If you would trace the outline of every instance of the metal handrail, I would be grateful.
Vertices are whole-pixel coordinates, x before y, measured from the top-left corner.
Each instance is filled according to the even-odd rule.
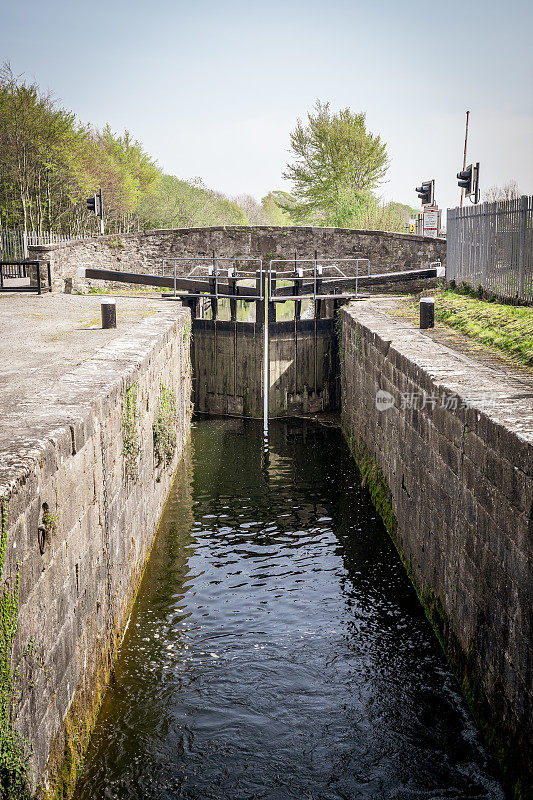
[[[312,273],[313,285],[312,299],[320,299],[321,295],[317,292],[318,284],[324,274],[324,269],[335,270],[341,279],[355,279],[355,289],[354,296],[358,297],[358,284],[360,264],[366,264],[368,277],[371,273],[370,260],[365,258],[320,258],[315,254],[315,258],[302,258],[272,259],[269,263],[269,300],[273,300],[272,285],[272,273],[276,271],[276,280],[281,278],[274,265],[289,265],[294,268],[290,270],[283,270],[281,280],[287,279],[292,281],[296,284],[299,281],[309,280],[309,273]],[[352,264],[355,268],[355,275],[350,276],[338,265]],[[293,295],[285,298],[287,300],[292,300],[298,297]],[[312,264],[308,267],[298,266],[303,264]]]
[[[51,268],[50,262],[41,262],[37,260],[0,260],[0,291],[5,292],[36,292],[40,295],[43,291],[52,292]],[[18,286],[5,286],[4,281],[5,278],[9,279],[26,278],[29,280],[28,271],[28,267],[36,267],[36,280],[35,284],[31,284]],[[41,277],[41,263],[45,264],[46,269],[47,283],[43,283]]]
[[[220,278],[232,278],[236,280],[245,280],[256,279],[258,271],[260,279],[259,294],[252,297],[255,299],[264,300],[264,292],[263,263],[261,258],[243,257],[219,257],[213,252],[213,256],[192,256],[170,257],[162,259],[161,274],[165,277],[165,265],[169,263],[172,265],[172,272],[174,280],[174,296],[176,296],[176,281],[178,277],[185,277],[189,278],[194,276],[201,277],[201,271],[205,270],[205,276],[213,279],[215,291],[206,296],[220,297],[218,284]],[[186,262],[199,262],[203,263],[197,264],[182,276],[178,276],[177,271],[178,264]],[[256,264],[259,269],[239,269],[239,264]],[[247,296],[240,296],[240,299],[247,299]],[[227,299],[228,295],[224,294],[222,298]]]

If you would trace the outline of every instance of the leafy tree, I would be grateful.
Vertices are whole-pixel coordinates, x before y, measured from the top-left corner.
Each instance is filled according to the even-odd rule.
[[[218,213],[219,221],[212,224],[250,225],[250,222],[242,208],[235,202],[226,197],[222,192],[210,191],[209,193],[216,202],[216,206]]]
[[[403,230],[407,212],[399,206],[381,204],[372,192],[385,172],[387,164],[385,145],[376,137],[366,131],[364,114],[353,115],[348,109],[332,115],[327,104],[318,103],[305,128],[300,122],[290,137],[296,160],[287,170],[295,185],[294,195],[279,191],[269,192],[259,203],[248,194],[232,198],[207,188],[199,178],[187,181],[163,173],[155,161],[129,132],[117,135],[107,125],[101,130],[82,124],[50,95],[42,92],[36,84],[15,75],[6,63],[0,70],[0,224],[6,227],[55,231],[80,236],[98,234],[98,220],[86,210],[86,198],[101,186],[104,196],[106,233],[119,233],[155,228],[231,225],[268,225],[317,224],[350,227],[387,227],[391,230]]]
[[[244,211],[239,205],[221,193],[208,190],[199,178],[189,181],[184,181],[169,175],[162,175],[152,191],[142,202],[139,208],[139,213],[148,228],[192,227],[214,225],[250,225],[249,219]]]
[[[407,228],[408,222],[410,217],[416,217],[418,212],[406,205],[392,202],[384,203],[370,193],[365,204],[360,207],[358,215],[352,220],[354,227],[369,230],[381,230],[401,232],[405,233]]]
[[[368,202],[369,194],[382,180],[388,167],[386,146],[379,137],[366,130],[366,117],[365,113],[353,114],[349,108],[340,110],[337,114],[331,113],[329,103],[316,102],[314,113],[309,113],[306,126],[299,119],[289,138],[294,159],[287,167],[283,177],[292,180],[296,202],[292,208],[287,209],[295,220],[324,225],[345,225],[360,213],[361,208]]]
[[[20,76],[15,76],[7,63],[0,71],[0,224],[6,227],[67,232],[76,235],[95,235],[98,231],[98,220],[86,210],[86,198],[101,186],[104,196],[106,233],[119,233],[150,228],[233,224],[247,225],[251,222],[240,204],[220,193],[209,190],[200,179],[185,181],[163,174],[156,163],[128,131],[118,136],[107,126],[100,130],[80,125],[73,114],[65,110],[49,95],[42,93],[37,84],[27,82]],[[263,214],[262,206],[247,196],[243,202],[257,214]]]
[[[268,225],[273,224],[271,221],[262,204],[258,202],[255,198],[248,194],[242,194],[233,198],[234,201],[244,212],[251,225]]]
[[[68,194],[69,174],[68,154],[76,146],[83,134],[78,128],[73,114],[62,109],[50,95],[41,93],[36,83],[25,83],[19,76],[15,76],[7,63],[0,69],[0,191],[3,207],[14,224],[22,225],[26,229],[41,230],[54,224],[58,207]]]
[[[389,205],[390,205],[392,209],[400,215],[401,215],[405,222],[408,223],[409,219],[417,217],[420,212],[420,210],[408,205],[392,201]]]
[[[261,204],[268,224],[276,226],[285,226],[293,224],[290,212],[288,209],[293,207],[296,202],[295,198],[285,192],[279,191],[272,191],[262,198]]]

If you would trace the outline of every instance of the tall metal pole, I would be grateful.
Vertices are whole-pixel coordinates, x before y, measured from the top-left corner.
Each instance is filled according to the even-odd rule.
[[[270,287],[269,276],[265,271],[263,275],[261,263],[261,286],[264,287],[264,345],[263,372],[263,433],[266,441],[268,433],[269,390],[269,355],[268,351],[269,339],[268,323],[269,315],[269,303]],[[269,272],[271,268],[271,264],[269,264]]]
[[[218,262],[216,258],[215,249],[213,249],[212,252],[213,267],[214,273],[214,278],[215,294],[218,299]]]
[[[99,207],[100,227],[100,231],[101,235],[104,235],[104,217],[103,198],[102,189],[100,188],[98,193],[99,201]]]
[[[467,150],[467,140],[468,136],[469,116],[470,111],[466,111],[466,118],[465,139],[464,148],[463,165],[462,169],[464,172],[466,168]],[[464,188],[461,188],[460,207],[464,206],[463,205],[464,192]]]

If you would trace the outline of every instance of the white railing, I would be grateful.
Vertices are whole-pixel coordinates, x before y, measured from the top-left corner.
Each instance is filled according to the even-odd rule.
[[[68,241],[72,239],[81,237],[51,232],[26,231],[17,229],[8,229],[0,227],[0,260],[20,260],[28,257],[28,246],[35,245],[53,244]]]

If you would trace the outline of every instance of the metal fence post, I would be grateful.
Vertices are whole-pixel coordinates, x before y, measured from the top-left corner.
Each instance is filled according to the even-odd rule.
[[[229,306],[230,304],[230,318],[232,322],[237,322],[237,301],[231,298],[237,294],[237,279],[236,275],[237,269],[236,267],[234,268],[228,268],[228,289],[230,297]]]
[[[263,325],[265,317],[265,302],[268,302],[268,298],[265,295],[265,290],[269,287],[265,287],[265,283],[268,279],[266,269],[264,272],[261,265],[261,268],[256,271],[256,294],[260,299],[256,301],[255,305],[256,311],[256,324]]]
[[[455,209],[447,209],[447,243],[446,266],[446,280],[449,281],[455,278],[455,258],[456,236],[454,223],[455,219]]]
[[[518,199],[496,201],[478,206],[449,209],[447,219],[447,256],[446,279],[466,283],[474,289],[481,285],[483,289],[503,298],[533,302],[533,277],[530,272],[533,249],[532,213],[533,209],[533,196],[523,196]]]
[[[486,287],[486,281],[488,261],[488,215],[487,206],[484,202],[481,207],[482,219],[482,236],[481,257],[482,261],[481,266],[481,284],[484,290]]]
[[[520,198],[520,202],[518,220],[519,245],[518,268],[518,294],[519,298],[524,298],[525,271],[526,253],[527,209],[528,211],[528,197],[524,195]]]

